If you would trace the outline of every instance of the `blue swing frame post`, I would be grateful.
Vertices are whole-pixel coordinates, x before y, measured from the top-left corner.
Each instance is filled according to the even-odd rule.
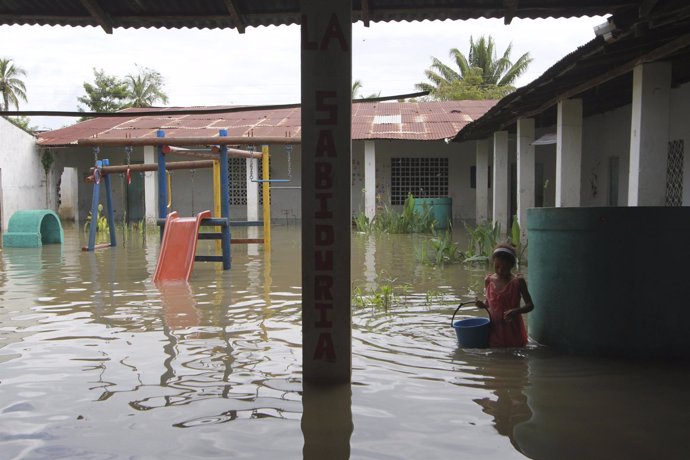
[[[231,242],[229,201],[230,197],[229,190],[229,176],[228,178],[229,163],[227,145],[224,144],[220,146],[219,159],[220,173],[221,214],[221,218],[225,219],[225,225],[221,226],[222,244],[223,270],[228,270],[231,266],[231,253],[230,246]],[[225,128],[218,131],[220,137],[227,137],[228,132]]]
[[[100,200],[100,177],[104,182],[106,197],[106,218],[108,223],[110,240],[110,246],[113,247],[117,246],[114,218],[114,212],[112,204],[112,194],[111,183],[109,175],[100,173],[103,166],[109,166],[109,159],[97,160],[95,165],[94,176],[98,176],[98,182],[94,182],[92,194],[91,221],[90,226],[88,243],[85,249],[90,252],[95,250],[96,244],[96,236],[98,224],[98,208]],[[94,152],[98,154],[98,147],[94,147]]]

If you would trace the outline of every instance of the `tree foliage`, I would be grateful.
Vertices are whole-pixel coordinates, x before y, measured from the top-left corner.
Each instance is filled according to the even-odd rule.
[[[27,101],[26,88],[24,83],[21,77],[26,76],[26,72],[21,68],[15,65],[11,59],[0,58],[0,89],[1,101],[0,109],[7,112],[12,104],[18,111],[19,107],[19,100]]]
[[[130,107],[150,107],[159,101],[164,104],[168,102],[168,98],[163,90],[164,80],[160,72],[144,67],[137,67],[138,71],[136,74],[129,74],[124,78],[106,74],[103,70],[94,69],[94,83],[87,82],[83,84],[85,95],[79,97],[78,101],[85,106],[78,106],[80,111],[113,112]]]
[[[376,93],[372,93],[367,96],[361,96],[359,93],[362,88],[363,88],[363,84],[361,80],[357,79],[353,81],[352,85],[351,98],[352,100],[357,99],[366,99],[377,98],[381,96],[381,92]]]
[[[470,47],[468,57],[456,48],[449,50],[458,71],[433,56],[431,67],[424,72],[429,81],[416,84],[416,88],[423,91],[429,91],[430,97],[440,100],[485,99],[500,99],[516,89],[513,85],[519,76],[523,74],[532,61],[529,53],[523,54],[514,64],[510,59],[513,44],[510,44],[500,58],[496,57],[495,45],[492,37],[482,37],[477,41],[470,37]]]
[[[138,67],[139,72],[136,75],[128,74],[125,80],[127,84],[129,101],[127,106],[134,107],[151,107],[158,101],[164,104],[168,104],[168,97],[162,90],[164,83],[163,78],[159,72],[145,67]]]
[[[116,76],[106,74],[103,69],[99,70],[94,68],[94,83],[84,82],[83,87],[86,95],[78,97],[78,101],[87,107],[78,106],[80,111],[106,112],[114,112],[126,107],[128,98],[128,91],[127,84],[122,80]]]

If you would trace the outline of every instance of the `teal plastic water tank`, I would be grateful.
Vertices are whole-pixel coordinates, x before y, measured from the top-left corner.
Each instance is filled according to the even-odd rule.
[[[534,311],[528,315],[530,335],[540,343],[575,353],[626,356],[690,356],[690,317],[688,313],[687,277],[690,260],[690,207],[607,207],[603,208],[537,208],[528,210],[529,286],[535,305]]]
[[[435,218],[436,222],[435,229],[447,229],[452,223],[452,198],[448,197],[424,198],[414,198],[414,209],[416,213],[423,213],[427,206],[430,210],[431,215]]]

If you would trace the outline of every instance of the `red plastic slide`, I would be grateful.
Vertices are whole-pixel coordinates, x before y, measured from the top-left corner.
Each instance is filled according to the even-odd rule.
[[[194,262],[199,230],[200,224],[203,219],[211,217],[211,212],[207,210],[200,213],[195,217],[180,218],[174,210],[167,217],[158,262],[153,278],[153,282],[164,281],[187,281],[190,277]]]

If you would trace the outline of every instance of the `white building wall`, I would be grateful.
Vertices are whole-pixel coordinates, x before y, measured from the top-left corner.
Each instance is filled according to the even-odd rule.
[[[454,222],[467,221],[474,222],[476,205],[475,192],[470,185],[470,171],[475,162],[476,155],[473,142],[459,143],[446,143],[442,141],[419,141],[377,140],[375,144],[376,154],[376,194],[384,204],[390,205],[390,192],[391,158],[396,157],[409,158],[422,157],[449,158],[449,195],[452,199],[452,213]],[[352,175],[352,211],[354,215],[364,211],[364,141],[353,141],[352,154],[353,158]],[[399,211],[399,206],[393,208]]]
[[[34,137],[0,116],[0,162],[1,208],[2,230],[6,231],[9,220],[16,211],[20,210],[49,208],[50,202],[46,204],[46,196],[45,175],[40,159],[39,151],[36,145]]]
[[[612,157],[618,158],[618,206],[627,206],[631,113],[631,106],[628,105],[611,111],[585,118],[583,122],[583,145],[581,195],[581,206],[609,206],[610,166]]]

